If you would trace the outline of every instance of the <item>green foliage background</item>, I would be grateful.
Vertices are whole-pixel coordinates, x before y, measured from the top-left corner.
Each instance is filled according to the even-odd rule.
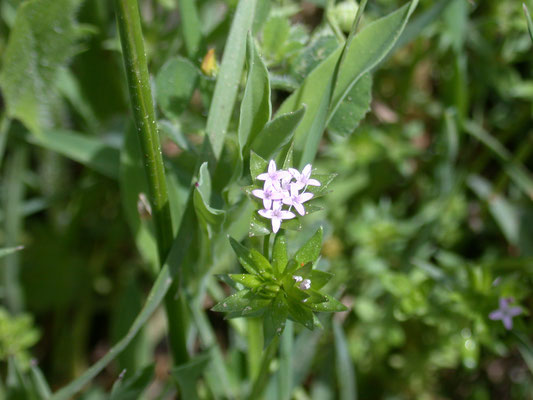
[[[228,321],[209,309],[230,293],[213,275],[242,272],[225,235],[259,246],[259,238],[246,238],[253,209],[244,193],[251,149],[268,160],[294,139],[295,165],[311,162],[319,174],[338,174],[320,201],[322,209],[303,219],[301,232],[287,232],[292,254],[322,225],[325,233],[319,268],[335,274],[326,289],[351,309],[344,314],[320,318],[325,330],[308,331],[291,325],[286,328],[296,341],[281,339],[280,355],[264,396],[270,399],[533,399],[533,334],[530,315],[533,303],[533,157],[533,43],[520,1],[422,0],[397,42],[382,61],[371,54],[390,45],[397,32],[385,32],[370,24],[406,4],[400,0],[370,0],[360,23],[368,47],[345,56],[361,76],[352,88],[341,79],[331,82],[335,65],[329,61],[347,36],[357,8],[353,2],[258,0],[252,21],[234,0],[141,0],[140,9],[175,228],[182,220],[200,228],[182,234],[192,245],[185,256],[172,251],[160,275],[153,223],[138,212],[138,194],[148,191],[132,119],[113,5],[108,0],[3,0],[0,4],[0,157],[1,169],[0,252],[0,398],[44,398],[82,373],[128,332],[156,278],[161,298],[169,288],[164,278],[172,276],[173,259],[183,264],[180,293],[187,301],[189,350],[196,355],[186,366],[172,367],[167,345],[164,314],[158,311],[137,326],[140,332],[115,361],[104,368],[79,399],[171,398],[178,384],[186,398],[243,398],[250,376],[247,343],[250,327],[242,318]],[[188,195],[205,138],[210,135],[219,164],[215,171],[202,166],[192,200],[197,217],[187,220]],[[502,297],[511,297],[524,310],[511,331],[487,317]],[[321,94],[330,90],[335,108],[321,114]],[[232,21],[238,17],[244,21],[235,37],[228,38]],[[207,71],[204,60],[212,48],[218,65]],[[217,97],[216,78],[233,84]],[[222,107],[233,97],[237,101],[231,113]],[[295,91],[306,99],[304,108],[290,94]],[[254,233],[265,232],[258,221]],[[124,381],[116,378],[126,368]]]

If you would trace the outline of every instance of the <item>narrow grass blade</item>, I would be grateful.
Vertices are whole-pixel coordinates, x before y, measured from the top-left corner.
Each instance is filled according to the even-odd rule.
[[[14,247],[0,248],[0,258],[2,258],[18,251],[22,250],[25,247],[21,246],[18,246]]]
[[[202,38],[201,25],[196,6],[197,0],[181,0],[177,1],[181,17],[180,21],[181,21],[182,32],[187,52],[190,59],[194,59],[198,52]]]
[[[247,34],[251,29],[253,21],[256,0],[240,0],[237,6],[234,19],[227,40],[209,112],[206,129],[214,157],[218,160],[221,154],[225,136],[231,117],[239,86],[244,65],[246,50],[246,42]]]
[[[88,136],[75,132],[63,130],[46,130],[37,135],[31,135],[25,136],[28,142],[58,153],[64,156],[98,172],[112,179],[117,179],[119,170],[119,151],[96,138]]]
[[[337,380],[339,387],[339,399],[344,400],[357,400],[357,396],[355,378],[355,372],[349,355],[348,344],[340,323],[334,320],[333,323],[333,327],[335,342],[335,355],[336,353],[335,362],[336,366]]]
[[[529,34],[533,42],[533,22],[529,11],[526,5],[523,2],[523,9],[526,16]]]

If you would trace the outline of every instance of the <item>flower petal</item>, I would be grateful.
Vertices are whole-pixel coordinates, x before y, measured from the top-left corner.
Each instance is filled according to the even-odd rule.
[[[293,205],[294,207],[301,216],[304,216],[305,214],[305,209],[302,204],[301,204],[297,202],[293,202]]]
[[[489,315],[489,318],[492,320],[499,320],[503,319],[504,316],[501,310],[497,309],[499,310],[492,311]]]
[[[284,219],[291,219],[296,217],[296,216],[293,212],[287,211],[281,211],[280,214],[281,218]]]
[[[264,191],[259,189],[254,189],[256,190],[252,190],[252,194],[256,197],[263,199],[265,198]]]
[[[312,193],[306,192],[299,195],[299,202],[302,203],[303,203],[310,200],[310,199],[314,197],[314,195]]]
[[[272,206],[272,200],[270,199],[264,198],[263,200],[263,204],[266,210],[270,210]]]
[[[307,164],[303,169],[301,175],[307,178],[309,178],[311,174],[312,166],[311,164]]]
[[[268,173],[261,173],[263,174],[259,174],[256,178],[258,180],[268,180],[269,178],[269,177]]]
[[[281,218],[275,217],[273,217],[272,220],[272,228],[274,233],[277,233],[280,228],[281,222]]]
[[[510,307],[508,311],[508,315],[510,315],[512,317],[519,315],[522,313],[522,309],[519,307]]]
[[[260,210],[258,210],[258,213],[265,218],[269,219],[272,218],[272,210],[264,209]]]
[[[502,321],[504,325],[507,330],[511,330],[513,326],[513,324],[512,317],[508,316],[505,316],[502,320]]]
[[[270,162],[268,168],[268,174],[271,175],[275,174],[276,172],[276,164],[274,160],[270,160]]]
[[[307,184],[307,185],[314,186],[321,186],[321,184],[318,180],[314,179],[308,179]]]

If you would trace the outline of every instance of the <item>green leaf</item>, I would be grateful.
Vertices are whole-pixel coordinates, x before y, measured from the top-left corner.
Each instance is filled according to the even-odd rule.
[[[533,40],[533,22],[529,11],[526,5],[523,2],[523,9],[526,16],[529,34],[530,35],[532,42]]]
[[[332,181],[336,178],[338,174],[334,173],[332,174],[312,174],[311,177],[318,180],[321,184],[321,186],[308,186],[306,191],[314,194],[313,200],[323,196],[330,192],[328,189]]]
[[[0,75],[0,84],[6,104],[8,115],[20,119],[32,132],[39,132],[43,129],[52,125],[52,108],[57,99],[57,95],[54,86],[58,70],[63,67],[74,53],[76,40],[80,37],[81,31],[75,23],[74,16],[82,0],[32,0],[24,2],[18,7],[15,22],[2,58],[3,66]]]
[[[0,258],[2,258],[10,254],[14,253],[23,249],[25,247],[23,246],[16,246],[18,247],[14,247],[0,248]]]
[[[273,17],[268,19],[263,28],[262,35],[262,50],[267,57],[272,60],[279,60],[283,57],[284,45],[288,40],[290,32],[290,24],[288,19],[284,17]]]
[[[304,303],[299,302],[289,296],[287,299],[288,309],[290,317],[296,322],[301,324],[310,330],[314,330],[313,313],[311,310],[304,306]]]
[[[273,120],[267,123],[251,145],[251,149],[266,160],[272,159],[277,152],[291,141],[295,130],[305,114],[305,106],[299,110],[278,116]]]
[[[368,25],[356,35],[350,45],[346,50],[344,60],[339,69],[335,86],[332,93],[332,79],[343,48],[339,48],[311,72],[297,91],[288,97],[277,112],[281,114],[295,110],[305,103],[308,107],[307,112],[295,133],[295,149],[297,156],[297,165],[302,166],[311,161],[314,157],[321,137],[325,127],[353,86],[363,75],[373,69],[389,52],[403,30],[408,19],[419,1],[415,0],[396,11]]]
[[[113,386],[109,400],[133,400],[141,398],[143,393],[151,382],[154,376],[154,364],[145,367],[136,372],[133,376],[124,379],[120,376]]]
[[[252,179],[255,180],[255,179],[258,175],[267,171],[268,163],[266,160],[252,151],[250,155],[250,171]]]
[[[241,105],[238,135],[241,154],[243,154],[247,145],[252,142],[263,129],[266,123],[270,120],[271,114],[271,96],[268,72],[264,64],[255,47],[254,40],[249,32],[247,41],[248,55],[248,75],[243,98]]]
[[[257,275],[253,274],[229,274],[229,276],[233,281],[241,284],[249,288],[257,288],[263,285],[264,281],[260,279]]]
[[[263,325],[264,347],[265,349],[267,347],[275,336],[281,336],[285,327],[286,321],[288,314],[288,307],[283,293],[279,293],[267,309],[264,316]]]
[[[328,125],[328,130],[333,133],[342,136],[347,136],[353,133],[354,131],[370,109],[372,81],[371,73],[366,73],[352,87],[331,118]]]
[[[49,386],[45,378],[43,373],[37,365],[30,365],[30,378],[35,389],[35,391],[39,398],[45,400],[50,398],[52,394]]]
[[[337,381],[339,386],[339,400],[357,400],[357,393],[356,388],[355,373],[350,355],[348,343],[341,326],[339,322],[333,320],[333,330],[335,342],[335,360]]]
[[[316,290],[320,290],[323,286],[325,286],[334,275],[330,273],[314,269],[309,272],[308,278],[311,280],[311,285],[312,289]]]
[[[75,132],[63,130],[45,130],[36,135],[27,135],[26,138],[28,142],[56,152],[64,156],[98,172],[112,179],[118,179],[119,169],[119,151],[96,138],[88,136]]]
[[[176,120],[187,107],[196,85],[199,74],[195,66],[189,60],[179,57],[175,57],[170,59],[162,66],[157,75],[155,80],[156,88],[156,99],[159,106],[167,118]]]
[[[238,4],[226,43],[220,68],[209,112],[206,129],[209,139],[212,151],[216,159],[220,158],[226,132],[228,128],[237,94],[244,64],[246,49],[246,40],[247,34],[251,29],[253,21],[256,0],[240,0]]]
[[[198,11],[196,7],[196,0],[181,0],[177,2],[181,18],[180,20],[185,44],[189,58],[194,59],[198,52],[200,44],[202,41],[202,26],[199,18]]]
[[[285,233],[283,231],[276,234],[274,241],[272,253],[272,265],[275,273],[278,277],[282,276],[288,261],[287,245],[287,241]]]
[[[197,381],[203,374],[211,360],[211,354],[209,352],[195,356],[193,359],[185,364],[172,368],[171,373],[173,377],[177,380],[180,388],[180,395],[185,399],[195,400],[199,398],[197,392]]]
[[[324,295],[327,301],[315,304],[309,303],[307,306],[312,310],[318,312],[337,312],[346,311],[349,309],[340,302],[328,294]]]
[[[322,244],[323,229],[321,226],[316,232],[296,253],[294,257],[296,261],[300,264],[306,264],[310,262],[315,262],[320,255]]]
[[[226,298],[213,307],[212,311],[218,312],[237,313],[231,317],[238,317],[248,315],[262,309],[270,304],[273,299],[257,296],[248,289],[244,289]]]
[[[267,277],[271,277],[274,272],[272,267],[270,263],[261,253],[254,249],[250,249],[250,255],[253,262],[255,266],[258,270],[260,275]]]
[[[211,193],[211,181],[206,161],[200,166],[198,182],[194,191],[194,205],[199,221],[201,221],[205,229],[209,226],[213,228],[215,231],[219,231],[225,219],[225,211],[212,208],[209,204]]]
[[[232,247],[239,261],[242,266],[248,273],[257,275],[258,271],[255,266],[249,252],[249,249],[242,245],[234,239],[230,237],[229,240]]]

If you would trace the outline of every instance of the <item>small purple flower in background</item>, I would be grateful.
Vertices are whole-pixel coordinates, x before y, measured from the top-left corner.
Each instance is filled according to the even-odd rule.
[[[511,330],[513,326],[512,318],[522,313],[522,308],[514,306],[510,306],[510,302],[514,302],[514,298],[503,298],[503,297],[499,299],[499,308],[493,311],[489,315],[490,320],[501,320],[507,330]]]
[[[295,217],[295,214],[289,211],[282,210],[282,206],[281,202],[273,202],[273,210],[267,209],[257,211],[262,216],[266,218],[271,219],[272,223],[272,228],[274,233],[277,233],[280,228],[282,220],[287,219],[291,219]]]
[[[309,200],[313,197],[313,193],[303,193],[299,194],[297,188],[295,184],[291,184],[290,195],[285,197],[282,199],[283,203],[292,207],[292,205],[301,216],[305,215],[305,210],[302,204],[303,203]]]
[[[297,170],[293,168],[289,168],[289,171],[296,181],[293,185],[300,189],[304,188],[309,185],[312,186],[321,186],[320,182],[315,179],[310,179],[312,168],[312,164],[307,164],[304,168],[301,173]]]

